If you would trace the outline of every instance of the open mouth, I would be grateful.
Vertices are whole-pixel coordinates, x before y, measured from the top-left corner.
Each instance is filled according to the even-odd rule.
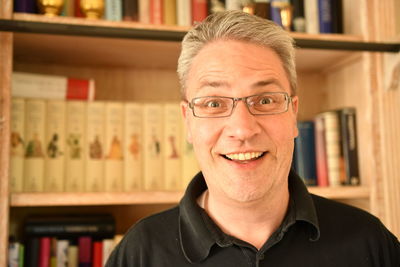
[[[258,159],[263,156],[264,156],[265,152],[247,152],[245,153],[235,153],[223,155],[223,157],[229,160],[242,162],[246,162]]]

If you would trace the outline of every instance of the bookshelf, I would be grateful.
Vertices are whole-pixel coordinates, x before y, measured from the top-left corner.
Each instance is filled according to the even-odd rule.
[[[175,69],[180,47],[179,41],[188,29],[180,27],[145,25],[125,22],[89,21],[84,19],[63,17],[51,18],[30,14],[12,14],[12,0],[0,0],[0,39],[0,215],[0,255],[6,255],[8,232],[25,216],[33,212],[64,213],[75,211],[83,213],[90,211],[105,210],[115,215],[117,222],[117,233],[123,233],[137,219],[176,204],[184,192],[85,193],[12,193],[8,191],[10,93],[10,79],[12,71],[21,71],[96,79],[96,100],[161,101],[179,101],[179,86]],[[400,10],[395,0],[357,0],[345,1],[344,26],[346,35],[330,34],[318,35],[292,34],[301,48],[297,50],[300,108],[299,119],[310,119],[323,110],[347,106],[356,106],[358,114],[359,152],[362,185],[358,187],[310,188],[313,193],[353,204],[366,209],[379,217],[396,235],[400,236],[400,177],[398,169],[400,159],[397,152],[400,145],[396,133],[400,133],[400,90],[385,90],[384,70],[385,58],[397,54],[389,51],[399,51],[400,35],[399,19],[394,17]],[[6,266],[4,256],[0,261],[0,266]],[[127,219],[118,219],[127,214]]]

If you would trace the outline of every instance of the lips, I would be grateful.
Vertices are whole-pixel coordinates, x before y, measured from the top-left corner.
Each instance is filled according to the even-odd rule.
[[[261,157],[266,153],[264,152],[246,152],[244,153],[233,153],[222,155],[226,158],[230,160],[239,161],[249,161],[257,159]]]

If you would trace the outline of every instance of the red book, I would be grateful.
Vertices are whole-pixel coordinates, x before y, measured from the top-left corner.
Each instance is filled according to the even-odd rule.
[[[69,78],[67,82],[67,88],[66,97],[67,99],[84,100],[93,99],[94,97],[94,85],[92,85],[93,81],[92,80],[80,79],[75,79]]]
[[[103,246],[102,241],[96,241],[94,242],[93,243],[93,254],[92,258],[93,260],[92,267],[100,267],[104,266],[102,264],[103,259],[102,258],[103,255],[102,254]]]
[[[78,242],[79,263],[79,267],[91,267],[92,265],[92,257],[92,238],[88,236],[82,236],[84,237],[79,237]]]
[[[74,4],[74,16],[77,17],[85,17],[82,11],[81,10],[80,4],[80,0],[73,0],[75,1]]]
[[[200,22],[204,20],[207,16],[208,12],[207,1],[205,0],[191,0],[192,2],[192,24],[194,24],[196,22]]]
[[[150,0],[150,23],[153,24],[162,24],[163,22],[163,0]]]
[[[317,185],[320,186],[324,187],[329,185],[328,171],[327,162],[326,148],[325,139],[324,118],[321,116],[317,116],[315,119],[315,140],[316,158],[317,180]]]
[[[51,238],[49,237],[43,237],[41,238],[40,239],[39,260],[39,267],[50,267],[50,261],[51,243]]]

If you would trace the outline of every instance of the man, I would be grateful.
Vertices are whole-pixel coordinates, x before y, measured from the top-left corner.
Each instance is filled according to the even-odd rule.
[[[202,172],[193,179],[178,207],[143,219],[131,228],[112,254],[107,266],[175,266],[335,266],[400,266],[400,245],[396,238],[374,217],[364,211],[309,194],[301,179],[290,170],[294,141],[297,135],[296,118],[298,107],[293,41],[287,33],[269,21],[236,11],[215,13],[185,35],[178,64],[178,72],[182,87],[182,110],[188,131],[188,140],[192,143]]]

